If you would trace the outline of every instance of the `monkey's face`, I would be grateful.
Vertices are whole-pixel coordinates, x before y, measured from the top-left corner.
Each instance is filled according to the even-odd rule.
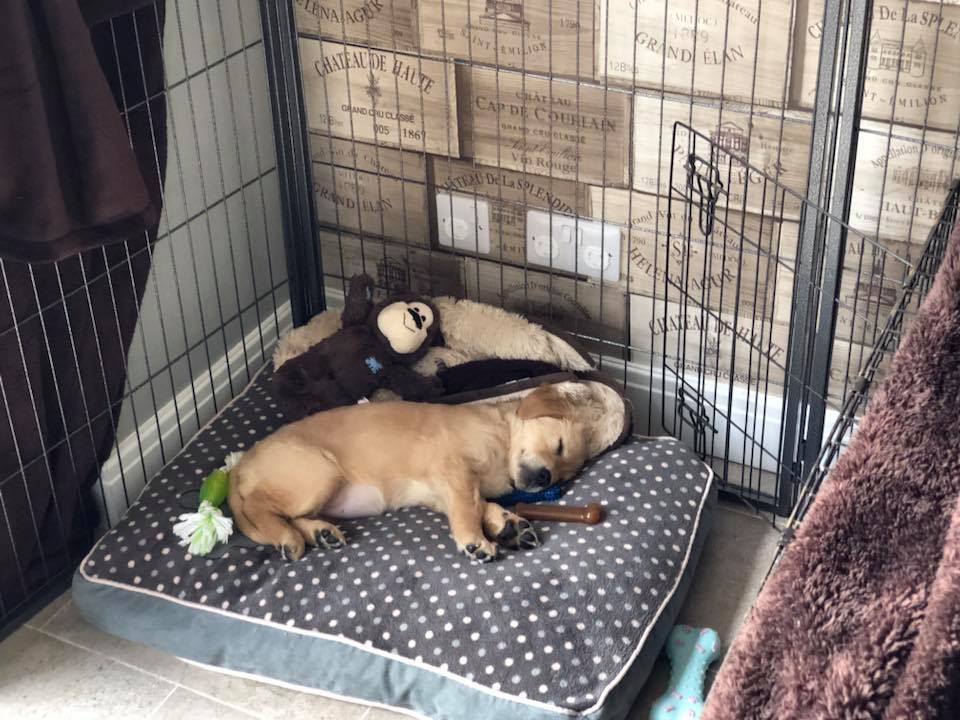
[[[400,354],[408,354],[417,351],[427,340],[434,322],[434,314],[432,308],[424,303],[398,301],[386,305],[377,316],[377,327],[386,339],[393,351]]]

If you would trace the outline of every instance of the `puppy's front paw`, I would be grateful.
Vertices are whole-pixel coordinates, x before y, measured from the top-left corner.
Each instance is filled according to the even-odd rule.
[[[469,558],[474,561],[484,563],[494,561],[498,556],[499,549],[497,545],[486,540],[475,542],[471,542],[464,545],[459,549]]]
[[[529,521],[515,514],[504,511],[504,526],[496,536],[497,543],[516,549],[531,549],[541,546],[541,541],[536,531]]]

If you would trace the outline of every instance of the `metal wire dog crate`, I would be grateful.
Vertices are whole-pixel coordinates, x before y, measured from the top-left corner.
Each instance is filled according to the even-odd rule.
[[[139,3],[133,12],[98,23],[91,32],[131,143],[163,215],[157,230],[45,266],[2,258],[0,386],[6,421],[0,429],[0,626],[5,632],[67,584],[74,566],[97,534],[112,525],[148,479],[266,362],[278,335],[339,301],[349,276],[366,270],[382,289],[463,295],[560,324],[589,344],[603,371],[620,378],[635,400],[637,430],[685,437],[716,465],[727,491],[782,516],[805,506],[846,434],[881,360],[910,314],[904,299],[923,291],[956,208],[936,220],[956,170],[960,106],[957,37],[947,31],[957,6],[918,1],[932,21],[912,24],[905,12],[878,12],[868,0],[791,1],[477,0],[169,0]],[[941,240],[920,246],[933,227]]]
[[[916,28],[863,0],[829,0],[821,4],[765,3],[734,8],[727,3],[598,3],[593,39],[574,32],[594,5],[582,2],[531,4],[456,0],[421,3],[411,19],[405,3],[390,3],[358,24],[348,5],[297,2],[295,19],[278,17],[277,34],[300,33],[286,65],[304,73],[307,137],[317,217],[302,217],[302,227],[317,227],[322,279],[333,302],[351,273],[366,270],[385,289],[404,287],[431,294],[459,294],[562,324],[590,345],[604,371],[619,376],[635,397],[639,430],[684,436],[713,461],[726,491],[778,516],[791,514],[803,479],[817,463],[824,431],[863,380],[857,373],[883,335],[886,320],[917,267],[931,268],[932,251],[922,249],[956,173],[958,120],[942,116],[934,86],[906,79],[938,76],[959,57],[950,42],[931,36],[922,58],[908,53]],[[400,73],[378,75],[383,66],[416,68],[421,85],[405,105]],[[570,236],[590,247],[569,251]],[[900,106],[921,108],[908,117]]]
[[[882,376],[905,326],[927,292],[957,218],[960,181],[955,182],[925,243],[914,248],[912,257],[901,255],[812,204],[696,130],[679,123],[674,126],[673,147],[680,150],[672,162],[667,234],[680,239],[679,246],[656,259],[663,264],[664,291],[657,316],[662,364],[661,396],[675,400],[662,406],[660,420],[669,433],[686,439],[716,467],[722,488],[755,506],[788,517],[786,540],[801,518],[851,432],[876,380]],[[800,226],[814,228],[817,246],[827,249],[838,242],[840,252],[805,266],[797,255],[796,237],[786,237],[782,218],[791,202],[799,208]],[[759,193],[773,212],[748,228],[743,211],[751,192]],[[755,189],[744,192],[740,203],[730,203],[731,187],[748,174],[757,178]]]
[[[107,18],[88,17],[92,48],[114,100],[143,179],[161,216],[156,226],[120,242],[44,264],[0,257],[0,516],[0,636],[67,587],[76,566],[98,535],[115,523],[146,482],[239,390],[268,358],[277,336],[291,326],[283,220],[290,213],[282,205],[275,143],[267,55],[256,2],[171,2],[120,3],[134,11]]]

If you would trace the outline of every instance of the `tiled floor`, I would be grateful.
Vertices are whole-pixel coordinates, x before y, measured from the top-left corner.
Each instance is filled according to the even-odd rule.
[[[212,672],[189,665],[167,654],[111,636],[88,625],[78,614],[68,594],[55,601],[0,645],[0,718],[81,720],[99,718],[175,719],[280,718],[288,720],[399,720],[402,715],[358,705],[340,702],[271,685]],[[726,503],[720,508],[679,621],[716,628],[726,644],[742,623],[774,552],[777,534],[769,523]],[[631,712],[629,720],[646,720],[651,701],[664,691],[669,673],[668,663],[661,659]]]

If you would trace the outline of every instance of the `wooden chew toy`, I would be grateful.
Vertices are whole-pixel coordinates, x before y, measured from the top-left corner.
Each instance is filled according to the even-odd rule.
[[[567,506],[551,504],[534,504],[518,503],[511,509],[525,519],[532,520],[570,522],[579,522],[593,525],[601,522],[603,515],[602,507],[596,503],[592,503],[586,506]]]

